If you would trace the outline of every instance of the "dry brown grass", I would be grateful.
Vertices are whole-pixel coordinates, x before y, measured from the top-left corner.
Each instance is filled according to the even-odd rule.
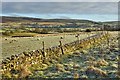
[[[78,73],[74,73],[74,78],[76,78],[74,79],[79,78],[79,74]]]
[[[27,68],[31,65],[27,64],[23,64],[25,65],[21,66],[20,75],[19,73],[19,78],[24,78],[33,73]]]
[[[23,78],[24,78],[31,74],[31,73],[27,68],[23,68],[22,70],[21,68],[20,76],[18,77]]]
[[[64,66],[61,64],[56,64],[56,70],[58,71],[65,72]]]
[[[106,72],[100,69],[93,66],[89,66],[86,71],[86,73],[91,74],[95,74],[101,76],[106,76],[108,74]]]
[[[97,65],[100,66],[107,66],[108,64],[108,62],[103,59],[101,59],[97,61]]]
[[[74,69],[78,69],[80,67],[79,64],[74,64],[73,67]]]
[[[91,61],[86,61],[86,65],[87,64],[91,66],[107,66],[108,64],[108,62],[103,59],[101,59],[97,61],[93,61],[89,60]]]

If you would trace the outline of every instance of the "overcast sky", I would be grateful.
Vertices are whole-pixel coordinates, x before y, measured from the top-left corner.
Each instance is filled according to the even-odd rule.
[[[3,2],[119,2],[119,0],[0,0]]]
[[[67,18],[74,19],[87,19],[97,21],[111,21],[115,20],[114,21],[118,19],[118,3],[116,2],[2,2],[2,14],[0,15],[13,16],[26,16],[30,17],[47,18],[62,18],[69,19]]]

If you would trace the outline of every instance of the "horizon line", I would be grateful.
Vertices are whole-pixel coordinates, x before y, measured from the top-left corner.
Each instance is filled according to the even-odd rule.
[[[120,20],[112,20],[100,21],[92,20],[88,19],[84,19],[72,18],[44,18],[31,16],[19,16],[7,15],[0,15],[0,17],[23,17],[30,18],[43,19],[61,19],[68,20],[66,19],[73,20],[86,20],[96,22],[109,22],[120,21]]]

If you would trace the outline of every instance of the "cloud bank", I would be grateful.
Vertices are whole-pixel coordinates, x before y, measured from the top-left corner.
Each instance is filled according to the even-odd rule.
[[[2,5],[2,15],[15,16],[26,16],[30,17],[47,18],[68,18],[66,19],[72,18],[79,19],[83,18],[88,19],[97,20],[101,21],[100,20],[104,21],[102,20],[117,20],[118,16],[117,17],[118,13],[118,3],[116,2],[3,2]]]
[[[14,13],[29,14],[117,14],[118,12],[118,4],[114,2],[4,2],[2,5],[2,12],[5,13],[11,13],[9,14]]]
[[[119,2],[119,0],[2,0],[2,2]]]

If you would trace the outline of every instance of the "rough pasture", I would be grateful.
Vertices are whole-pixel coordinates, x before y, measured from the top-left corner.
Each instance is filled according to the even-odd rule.
[[[61,58],[65,53],[67,56],[67,53],[73,52],[78,49],[80,50],[87,49],[96,45],[109,38],[109,35],[105,33],[106,34],[101,33],[99,34],[97,34],[91,37],[89,37],[79,41],[80,40],[75,41],[71,43],[55,47],[52,47],[48,49],[44,49],[47,51],[40,50],[36,50],[28,53],[25,52],[21,54],[17,55],[12,55],[9,59],[9,56],[7,59],[3,60],[2,69],[3,69],[2,74],[3,72],[4,77],[10,77],[8,78],[12,77],[21,78],[21,77],[23,78],[29,75],[34,71],[38,70],[42,70],[47,69],[47,66],[51,64],[49,63],[54,63],[54,59],[55,61],[55,63],[60,60],[60,56]],[[60,67],[60,68],[57,69],[61,71],[66,71]],[[27,73],[27,75],[25,76],[20,76],[23,75],[25,73]],[[79,66],[74,65],[74,68],[76,68]],[[62,51],[63,48],[64,53],[60,52]],[[58,68],[61,65],[57,65]],[[25,66],[27,67],[22,67]],[[99,70],[98,68],[97,70]],[[17,70],[17,74],[16,72]]]
[[[59,45],[59,41],[61,40],[61,36],[63,38],[62,41],[63,44],[75,41],[76,40],[78,39],[75,37],[76,33],[72,33],[70,34],[50,34],[40,35],[36,35],[39,37],[14,37],[16,38],[6,37],[2,38],[2,56],[3,58],[9,56],[13,54],[16,54],[24,52],[24,51],[27,52],[34,50],[41,49],[42,47],[42,41],[46,42],[45,43],[45,48],[46,48]],[[87,37],[88,35],[87,33],[80,33],[79,39],[82,39]],[[91,35],[96,34],[94,33],[89,33],[89,35]]]

